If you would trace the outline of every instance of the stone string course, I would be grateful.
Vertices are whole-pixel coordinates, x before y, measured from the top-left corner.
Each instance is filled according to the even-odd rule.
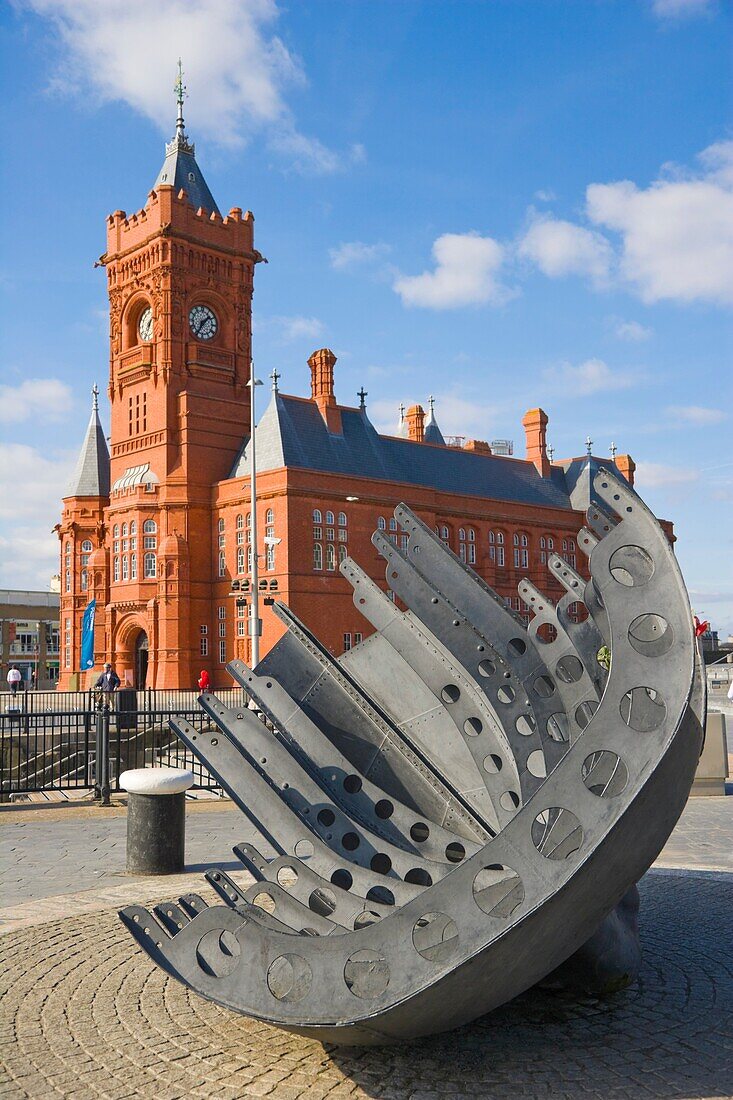
[[[114,911],[86,913],[10,931],[0,941],[0,978],[4,1074],[0,1095],[5,1098],[106,1098],[271,1097],[275,1100],[358,1098],[422,1100],[526,1097],[685,1100],[733,1096],[733,957],[729,920],[733,909],[733,875],[656,870],[641,883],[645,964],[639,985],[606,1001],[570,997],[551,990],[533,990],[467,1028],[417,1043],[382,1049],[331,1049],[227,1011],[196,996],[157,969],[126,934]]]

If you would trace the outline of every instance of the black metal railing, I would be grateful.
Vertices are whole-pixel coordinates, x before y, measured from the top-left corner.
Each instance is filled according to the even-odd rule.
[[[0,695],[0,800],[8,800],[13,794],[52,790],[94,789],[96,782],[96,693],[37,691]],[[111,696],[109,730],[109,775],[112,790],[119,790],[119,777],[125,770],[147,766],[185,767],[193,771],[195,788],[217,790],[217,783],[169,728],[170,717],[179,716],[201,731],[214,730],[212,720],[197,704],[198,693],[191,691],[122,691]],[[225,706],[242,706],[244,696],[241,688],[216,691]]]

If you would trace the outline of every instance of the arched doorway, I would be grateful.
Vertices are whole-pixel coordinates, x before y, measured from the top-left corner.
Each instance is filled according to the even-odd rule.
[[[149,650],[148,637],[145,631],[140,631],[135,641],[134,678],[134,686],[136,690],[143,690],[146,686]]]

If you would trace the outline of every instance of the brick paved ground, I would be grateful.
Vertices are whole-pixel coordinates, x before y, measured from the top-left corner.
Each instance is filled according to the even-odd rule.
[[[0,841],[16,885],[2,895],[0,954],[1,1029],[6,1076],[0,1095],[11,1098],[83,1097],[271,1097],[277,1100],[316,1100],[346,1097],[403,1100],[534,1097],[684,1100],[733,1097],[733,954],[731,942],[733,874],[689,869],[730,867],[733,850],[733,799],[692,799],[658,864],[641,884],[644,967],[639,985],[609,1000],[579,999],[535,989],[477,1023],[448,1035],[388,1049],[356,1051],[331,1049],[233,1014],[199,998],[159,971],[137,947],[117,919],[116,908],[133,900],[148,904],[194,888],[205,894],[195,865],[231,862],[231,844],[249,835],[243,816],[223,806],[195,809],[188,817],[188,874],[172,881],[124,877],[124,810],[47,810],[0,813]]]

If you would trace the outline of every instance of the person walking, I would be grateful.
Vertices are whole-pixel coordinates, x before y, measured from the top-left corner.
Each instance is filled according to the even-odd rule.
[[[199,689],[202,693],[210,691],[211,684],[208,670],[202,669],[198,681],[198,685]]]
[[[22,684],[22,675],[15,665],[11,665],[7,674],[7,680],[12,696],[15,697]]]
[[[98,678],[94,686],[96,690],[100,692],[100,700],[104,699],[107,707],[109,707],[111,697],[120,685],[120,679],[109,662],[106,662],[103,667],[103,671]]]

